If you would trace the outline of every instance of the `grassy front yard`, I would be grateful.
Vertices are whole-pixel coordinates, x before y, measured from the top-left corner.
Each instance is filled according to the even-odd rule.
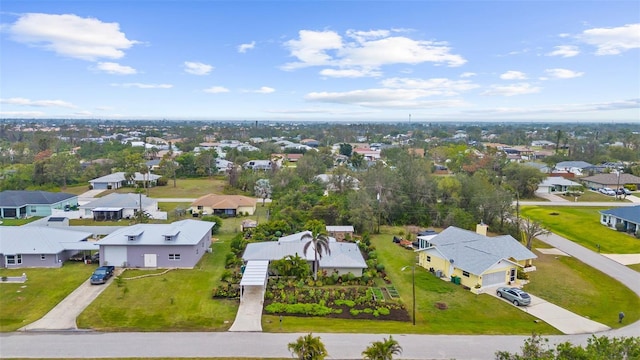
[[[536,251],[537,259],[533,262],[537,269],[530,274],[531,283],[524,286],[525,290],[550,302],[586,317],[614,328],[620,327],[617,316],[620,311],[625,312],[625,325],[640,319],[640,298],[624,285],[603,273],[592,268],[572,257],[552,255],[546,255]]]
[[[180,179],[176,179],[176,187],[173,186],[173,180],[169,178],[168,185],[152,187],[149,190],[149,197],[154,198],[196,198],[210,193],[219,194],[224,194],[227,182],[224,178],[212,177],[214,178]],[[125,187],[115,190],[111,190],[105,191],[99,195],[103,196],[113,192],[122,193],[129,193],[137,191],[132,187]],[[146,189],[144,193],[146,196]]]
[[[39,268],[17,269],[0,269],[0,276],[19,276],[24,272],[28,279],[25,283],[0,283],[0,332],[14,331],[41,318],[58,303],[90,277],[97,265],[86,265],[81,262],[65,262],[62,267],[55,269]]]
[[[563,206],[555,207],[547,207],[523,206],[521,210],[521,215],[543,223],[545,227],[555,233],[594,251],[598,251],[598,245],[600,245],[600,252],[604,253],[623,254],[631,254],[640,252],[640,240],[631,235],[619,232],[601,225],[599,221],[600,215],[598,211],[607,208],[581,207],[572,208]]]

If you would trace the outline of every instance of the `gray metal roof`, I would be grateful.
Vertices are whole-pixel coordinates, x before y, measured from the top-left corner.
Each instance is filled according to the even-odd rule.
[[[449,259],[453,259],[456,267],[474,274],[480,275],[499,261],[513,259],[518,261],[537,258],[537,256],[509,235],[493,237],[489,237],[478,234],[474,232],[454,227],[449,227],[430,240],[431,244],[437,248],[443,255]]]
[[[140,198],[142,201],[142,208],[152,206],[158,202],[154,199],[149,198],[145,195],[130,193],[123,194],[117,193],[112,193],[101,198],[98,198],[79,207],[82,209],[92,209],[103,208],[119,210],[123,208],[128,209],[138,209],[140,206]]]
[[[583,161],[564,161],[556,164],[555,167],[556,169],[575,168],[583,169],[589,167],[593,166],[593,165],[587,162]]]
[[[86,249],[97,250],[98,246],[94,243],[85,241],[91,236],[91,233],[81,232],[68,230],[55,227],[35,226],[22,226],[18,227],[0,226],[0,253],[5,254],[57,254],[65,250],[84,250]]]
[[[600,211],[601,214],[611,215],[624,220],[638,224],[640,224],[640,205],[636,206],[616,208],[605,210]]]
[[[326,226],[326,230],[329,232],[354,232],[354,227],[350,225],[346,226]]]
[[[308,261],[314,261],[314,255],[313,246],[308,247],[306,255],[304,252],[304,246],[306,242],[297,241],[299,242],[266,242],[252,243],[248,244],[243,255],[244,261],[261,260],[278,260],[290,255],[298,255]],[[366,263],[356,243],[338,242],[331,242],[329,246],[331,253],[324,253],[319,261],[320,267],[327,268],[358,268],[363,269],[367,267]]]
[[[33,191],[19,190],[8,190],[0,192],[0,206],[9,207],[18,207],[28,205],[43,205],[54,204],[59,202],[77,197],[77,195],[60,192]]]
[[[179,245],[196,245],[205,235],[210,234],[212,227],[216,224],[212,222],[188,219],[168,224],[138,224],[116,230],[102,239],[98,241],[98,245],[164,245],[168,246]],[[170,233],[177,233],[176,237],[169,241],[165,240],[165,235]],[[135,240],[129,240],[130,234],[139,234]]]
[[[89,183],[106,183],[121,182],[126,180],[125,176],[125,172],[117,172],[105,176],[90,180]],[[134,172],[134,181],[156,180],[162,177],[155,174],[150,173],[144,174],[138,172]]]
[[[547,177],[547,178],[543,180],[541,184],[538,186],[553,186],[557,185],[564,186],[581,186],[581,184],[564,178],[562,177]]]

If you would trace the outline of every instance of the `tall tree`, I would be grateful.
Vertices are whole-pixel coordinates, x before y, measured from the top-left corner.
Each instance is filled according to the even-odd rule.
[[[523,240],[527,248],[527,249],[531,250],[533,241],[536,237],[545,235],[549,235],[551,232],[545,228],[544,228],[542,224],[536,221],[531,220],[525,217],[521,222],[521,227],[523,235]]]
[[[160,172],[166,177],[173,179],[173,187],[176,188],[176,176],[179,166],[168,154],[164,156],[159,165]]]
[[[398,355],[402,353],[402,348],[397,341],[391,335],[388,339],[383,337],[383,341],[378,341],[372,342],[370,346],[365,349],[362,353],[365,360],[392,360],[394,355]]]
[[[288,348],[292,353],[296,359],[303,360],[321,360],[325,359],[329,355],[324,345],[319,337],[315,337],[310,333],[300,337],[294,342],[288,344]]]
[[[269,179],[258,179],[255,183],[254,189],[255,195],[261,198],[262,198],[262,206],[266,205],[265,204],[266,198],[270,197],[272,192],[272,189],[270,184]]]
[[[314,256],[314,269],[313,267],[314,280],[317,280],[317,273],[319,269],[319,261],[322,257],[323,253],[331,254],[329,238],[326,232],[326,227],[321,221],[315,220],[310,220],[304,226],[312,233],[307,233],[301,237],[301,241],[307,241],[303,247],[303,251],[306,256],[309,247],[313,246]]]

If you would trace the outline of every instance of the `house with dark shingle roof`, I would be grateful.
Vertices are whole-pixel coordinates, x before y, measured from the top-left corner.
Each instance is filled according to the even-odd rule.
[[[440,274],[445,278],[456,277],[460,279],[460,284],[468,287],[477,291],[482,288],[516,283],[518,269],[533,270],[532,260],[538,257],[510,235],[492,237],[451,226],[426,242],[426,247],[418,250],[419,265]]]
[[[0,193],[0,218],[24,218],[34,216],[42,217],[52,215],[52,209],[64,210],[64,208],[78,207],[78,196],[73,194],[58,192],[15,190],[7,190]]]
[[[601,224],[611,228],[616,229],[616,224],[623,224],[625,232],[636,233],[640,232],[640,205],[638,206],[616,208],[600,211],[601,216],[600,221]]]
[[[621,173],[618,179],[618,173],[611,173],[607,174],[599,174],[583,178],[582,180],[586,188],[597,189],[606,187],[614,189],[628,185],[634,185],[640,190],[640,177],[631,174]]]

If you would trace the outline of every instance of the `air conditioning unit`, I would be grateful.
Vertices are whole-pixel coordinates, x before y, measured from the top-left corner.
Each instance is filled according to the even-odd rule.
[[[213,249],[211,248],[207,248],[207,250],[205,250],[209,253],[212,253],[213,251]]]

